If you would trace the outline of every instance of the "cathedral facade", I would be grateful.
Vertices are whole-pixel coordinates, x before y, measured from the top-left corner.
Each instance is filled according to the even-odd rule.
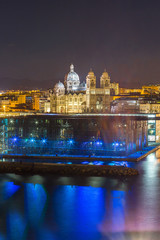
[[[91,69],[86,78],[86,82],[81,83],[78,74],[74,70],[73,63],[70,67],[70,72],[66,75],[64,80],[64,84],[59,81],[55,86],[50,96],[51,108],[51,112],[56,113],[64,114],[87,113],[106,113],[110,112],[110,93],[111,89],[114,90],[112,86],[116,86],[114,91],[117,91],[118,85],[117,83],[111,84],[109,74],[104,70],[100,79],[100,88],[96,88],[96,77],[93,71]]]

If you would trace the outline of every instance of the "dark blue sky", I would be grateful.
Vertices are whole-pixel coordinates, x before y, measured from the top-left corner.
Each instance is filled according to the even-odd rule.
[[[64,76],[69,70],[70,63],[75,64],[75,71],[79,74],[81,81],[84,80],[90,68],[94,70],[98,80],[105,67],[110,75],[112,81],[119,82],[121,87],[138,87],[144,84],[152,84],[160,83],[160,29],[159,25],[160,21],[160,1],[151,0],[67,0],[0,0],[0,89],[7,88],[20,88],[41,87],[48,88],[53,86],[59,80],[63,81]]]

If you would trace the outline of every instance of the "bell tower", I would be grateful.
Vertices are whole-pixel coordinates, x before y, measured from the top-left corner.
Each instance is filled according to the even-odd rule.
[[[91,69],[86,78],[86,86],[87,84],[86,93],[86,106],[87,112],[95,112],[94,100],[96,95],[95,96],[96,92],[96,77],[93,71]]]
[[[110,84],[110,78],[107,72],[106,71],[105,69],[104,72],[103,72],[101,77],[100,80],[100,87],[103,88],[108,88]]]
[[[96,87],[96,77],[93,71],[91,70],[93,69],[91,69],[86,78],[87,89],[95,89]]]

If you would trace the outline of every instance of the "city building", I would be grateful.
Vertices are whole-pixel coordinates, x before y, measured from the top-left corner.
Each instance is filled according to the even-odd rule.
[[[110,83],[110,78],[107,72],[104,71],[100,79],[100,86],[101,87],[97,88],[96,76],[92,70],[90,70],[86,78],[86,82],[81,83],[78,74],[74,70],[73,63],[70,67],[70,72],[66,75],[64,80],[64,84],[59,81],[55,86],[53,91],[50,91],[51,112],[58,113],[82,113],[86,112],[90,113],[95,112],[110,112],[110,93],[111,91],[117,94],[119,93],[119,84],[115,83]]]
[[[142,103],[139,105],[140,111],[142,113],[160,113],[160,103]]]
[[[160,85],[146,85],[142,86],[142,94],[150,94],[148,95],[159,94],[160,92]]]
[[[126,94],[135,95],[136,94],[137,95],[141,95],[143,93],[142,89],[137,89],[133,88],[135,89],[125,88],[119,88],[119,93],[122,95]]]
[[[114,113],[135,113],[139,112],[139,100],[138,98],[134,98],[124,97],[125,98],[120,98],[113,101],[112,100],[111,107],[111,112]]]

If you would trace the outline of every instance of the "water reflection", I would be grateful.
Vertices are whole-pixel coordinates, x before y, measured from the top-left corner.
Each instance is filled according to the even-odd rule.
[[[26,239],[25,235],[26,223],[26,222],[24,218],[19,212],[15,211],[10,211],[7,216],[7,239],[14,240],[20,239],[18,240]]]
[[[0,202],[3,201],[7,200],[8,198],[13,197],[11,196],[17,192],[15,191],[18,191],[20,187],[21,186],[16,185],[12,182],[4,182],[2,185],[1,189],[2,191],[0,195]]]
[[[27,220],[27,221],[31,226],[35,227],[39,227],[39,222],[43,220],[43,216],[45,215],[45,213],[43,214],[43,213],[47,198],[47,195],[45,190],[42,185],[36,184],[35,185],[30,183],[26,184],[24,184],[24,191],[25,205],[25,209]]]
[[[20,177],[14,174],[0,175],[0,240],[30,239],[67,240],[71,239],[82,240],[139,240],[143,239],[148,240],[159,240],[160,228],[160,207],[159,203],[160,199],[159,174],[160,168],[159,157],[159,150],[157,152],[149,155],[144,161],[137,163],[136,167],[139,169],[141,174],[137,177],[123,180],[113,179],[109,179],[101,177],[79,178],[57,177],[55,178],[51,176],[45,177],[40,176],[24,177]]]
[[[104,210],[104,196],[105,190],[101,188],[88,187],[84,187],[80,186],[79,187],[73,186],[61,186],[56,189],[56,195],[54,192],[53,199],[53,216],[58,224],[59,228],[58,229],[58,234],[60,239],[97,239],[99,236],[98,225],[101,221],[103,216]],[[59,208],[56,207],[59,206]]]

